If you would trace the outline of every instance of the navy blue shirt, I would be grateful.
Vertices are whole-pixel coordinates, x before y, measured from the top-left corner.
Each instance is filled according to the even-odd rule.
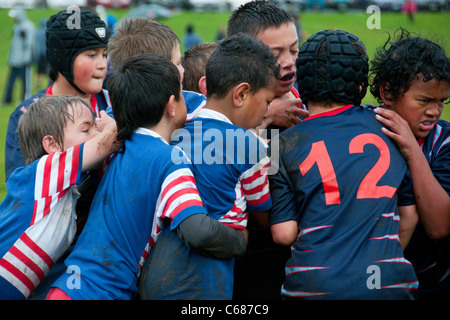
[[[299,236],[292,246],[292,254],[285,267],[286,279],[282,287],[282,295],[291,298],[337,299],[413,299],[418,285],[412,264],[404,258],[399,238],[399,215],[397,206],[415,204],[411,183],[404,182],[407,172],[407,166],[397,147],[381,130],[382,125],[375,119],[373,111],[350,105],[335,110],[306,118],[302,123],[281,133],[279,137],[279,171],[274,175],[269,177],[273,204],[271,216],[271,224],[294,220],[298,222]],[[271,157],[276,151],[271,140]]]

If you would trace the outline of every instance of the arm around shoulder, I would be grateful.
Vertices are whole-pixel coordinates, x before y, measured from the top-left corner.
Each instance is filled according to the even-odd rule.
[[[202,255],[213,258],[222,259],[227,259],[241,256],[246,252],[247,239],[246,230],[241,231],[225,225],[218,221],[204,214],[195,214],[183,220],[177,228],[177,232],[181,240],[192,250]]]

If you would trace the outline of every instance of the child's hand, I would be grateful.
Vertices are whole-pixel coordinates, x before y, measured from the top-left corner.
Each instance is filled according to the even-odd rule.
[[[117,140],[117,126],[115,120],[113,119],[113,122],[111,122],[104,127],[102,133],[102,134],[106,134],[107,140],[104,141],[113,141],[111,144],[111,151],[114,153],[119,151],[122,145],[122,142],[118,141]],[[106,144],[108,145],[111,143],[109,142]],[[113,118],[109,117],[110,118],[112,119]]]
[[[110,117],[104,110],[101,110],[100,113],[100,118],[96,118],[96,122],[98,131],[101,132],[103,131],[105,127],[109,124],[113,122],[115,123],[115,122],[114,118]]]
[[[416,139],[410,128],[408,123],[398,114],[395,111],[383,108],[375,108],[374,111],[377,115],[375,116],[377,120],[386,127],[381,129],[388,137],[395,141],[399,148],[403,156],[407,162],[414,156],[416,152],[421,152]]]
[[[270,104],[265,116],[264,118],[270,122],[270,124],[287,128],[291,127],[301,122],[298,116],[307,117],[309,114],[309,112],[298,107],[303,104],[301,98],[290,98],[280,97],[274,99]]]
[[[117,128],[116,123],[114,120],[102,129],[104,130],[91,139],[85,142],[84,146],[82,166],[82,170],[83,172],[97,167],[99,164],[113,153],[118,151],[120,147],[117,141]]]

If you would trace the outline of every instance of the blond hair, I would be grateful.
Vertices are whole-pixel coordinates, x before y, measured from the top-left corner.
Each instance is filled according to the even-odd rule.
[[[56,143],[62,146],[64,138],[64,131],[68,120],[74,121],[74,106],[78,104],[84,105],[92,112],[88,102],[84,99],[80,97],[60,95],[62,96],[43,96],[29,106],[27,110],[20,118],[18,124],[18,131],[21,150],[26,165],[27,165],[47,154],[42,143],[44,137],[50,135],[54,138]]]
[[[108,53],[111,67],[115,69],[126,59],[132,56],[149,53],[155,53],[163,56],[171,60],[173,50],[179,43],[179,38],[170,27],[156,21],[146,18],[125,18],[116,29],[114,33],[109,40],[108,47]]]

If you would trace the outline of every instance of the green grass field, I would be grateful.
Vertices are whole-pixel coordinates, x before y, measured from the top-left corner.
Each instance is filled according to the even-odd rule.
[[[380,21],[380,29],[369,29],[365,23],[371,15],[362,11],[342,12],[320,12],[309,11],[301,13],[300,22],[303,30],[308,36],[318,31],[329,28],[342,29],[356,34],[366,45],[370,59],[378,46],[384,45],[389,33],[391,34],[400,26],[424,36],[429,37],[443,45],[450,53],[450,18],[448,12],[420,12],[416,15],[415,23],[409,22],[406,16],[400,13],[381,12]],[[171,27],[180,38],[183,36],[185,27],[188,23],[192,23],[199,34],[205,42],[213,41],[219,26],[226,26],[230,12],[181,12],[168,19],[164,19],[160,21]],[[0,102],[3,98],[8,71],[7,62],[7,56],[14,22],[8,15],[8,10],[0,8],[0,92],[1,96]],[[4,152],[6,129],[9,116],[20,101],[19,95],[20,83],[16,83],[15,90],[15,102],[9,105],[0,105],[0,201],[7,194],[4,182]],[[40,18],[48,18],[59,10],[34,9],[27,11],[28,16],[37,26]],[[113,14],[119,19],[125,15],[127,11],[114,9],[107,12]],[[442,118],[450,122],[450,110],[446,106]],[[362,103],[377,103],[369,93]]]

